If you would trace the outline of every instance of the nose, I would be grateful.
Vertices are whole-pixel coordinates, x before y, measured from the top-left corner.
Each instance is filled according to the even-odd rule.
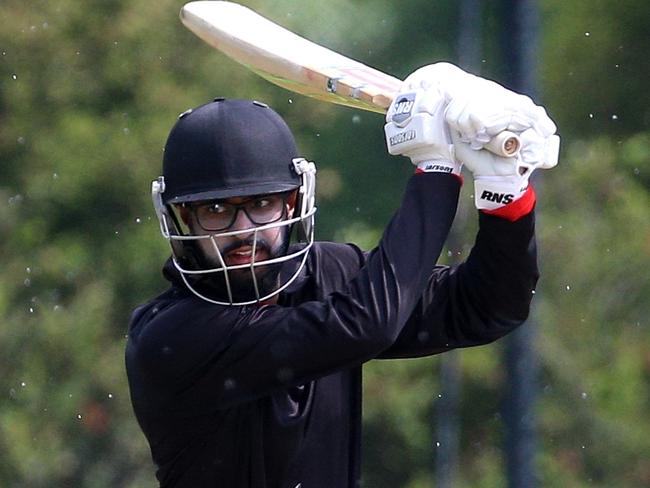
[[[238,208],[236,212],[235,219],[230,229],[231,230],[236,231],[250,229],[254,228],[255,224],[251,221],[246,213],[242,208]]]

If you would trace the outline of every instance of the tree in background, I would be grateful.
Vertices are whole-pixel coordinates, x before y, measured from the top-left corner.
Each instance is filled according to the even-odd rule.
[[[304,153],[319,162],[319,238],[350,239],[369,248],[389,217],[411,169],[408,163],[385,155],[380,116],[315,102],[275,88],[209,49],[183,28],[175,15],[183,2],[170,0],[96,0],[59,2],[6,0],[0,5],[0,313],[0,486],[11,488],[62,487],[89,488],[150,486],[154,484],[152,462],[129,406],[123,363],[124,336],[130,309],[165,286],[158,270],[168,253],[150,209],[148,185],[159,172],[163,142],[178,112],[217,96],[261,98],[282,113],[296,132]],[[649,44],[650,7],[640,1],[544,1],[541,97],[559,124],[564,143],[561,166],[545,175],[539,217],[542,275],[538,313],[541,326],[538,337],[543,376],[539,402],[541,486],[639,487],[650,484],[650,441],[648,300],[650,155],[645,53]],[[453,59],[458,12],[455,2],[411,1],[398,6],[389,0],[315,3],[290,0],[244,2],[299,33],[399,76],[438,59]],[[431,442],[432,404],[439,390],[436,359],[371,363],[366,371],[366,487],[431,487],[435,442]],[[501,451],[503,428],[498,402],[504,379],[497,345],[462,352],[464,383],[459,486],[494,487],[505,485]],[[497,34],[502,27],[497,11],[486,9],[482,74],[500,79],[501,62],[496,53]],[[471,223],[461,229],[467,244],[447,251],[464,256],[475,232]],[[473,205],[466,187],[463,206]]]

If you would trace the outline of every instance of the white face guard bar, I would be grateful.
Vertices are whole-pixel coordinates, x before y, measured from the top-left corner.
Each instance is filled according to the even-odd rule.
[[[293,159],[294,170],[301,176],[302,182],[299,188],[300,198],[300,208],[295,209],[293,218],[242,230],[201,235],[182,235],[168,209],[163,202],[162,196],[165,190],[164,178],[160,177],[152,182],[152,200],[159,221],[161,233],[170,244],[172,251],[173,264],[180,274],[186,286],[198,297],[208,302],[220,305],[249,305],[263,302],[278,294],[288,287],[298,277],[304,266],[314,238],[315,192],[315,181],[316,169],[314,163],[301,158]],[[298,249],[282,256],[256,261],[255,256],[259,233],[265,230],[289,226],[300,225],[304,236]],[[183,268],[176,250],[179,246],[172,245],[175,241],[182,245],[184,241],[204,241],[209,241],[220,266],[196,270]],[[246,235],[253,233],[252,261],[246,264],[229,266],[225,263],[222,253],[217,244],[217,238]],[[293,259],[301,260],[294,273],[270,292],[261,297],[255,269],[288,261]],[[188,277],[206,275],[212,273],[223,273],[228,301],[222,301],[211,298],[200,292],[190,282]],[[240,269],[249,269],[255,294],[250,300],[234,301],[229,272]]]

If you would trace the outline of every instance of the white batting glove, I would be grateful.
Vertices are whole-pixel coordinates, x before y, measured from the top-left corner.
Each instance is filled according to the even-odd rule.
[[[456,90],[446,109],[445,118],[450,127],[456,156],[474,176],[475,204],[478,209],[494,210],[520,198],[528,190],[529,179],[535,169],[550,169],[558,163],[560,137],[554,135],[556,127],[543,108],[534,104],[529,97],[515,93],[492,81],[475,77],[469,85],[473,89],[465,91]],[[503,131],[510,131],[519,135],[521,149],[515,157],[500,157],[484,148],[493,138]]]
[[[410,116],[400,123],[400,97],[408,95],[400,93],[389,109],[385,128],[389,150],[393,154],[403,154],[412,158],[416,164],[426,156],[448,157],[458,168],[463,164],[473,173],[475,184],[476,206],[480,209],[496,209],[521,197],[528,187],[528,179],[534,170],[551,168],[557,164],[559,148],[559,137],[554,135],[556,127],[543,108],[534,104],[529,97],[515,93],[492,81],[472,75],[449,63],[438,63],[418,69],[405,79],[403,88],[419,95],[420,104],[414,106],[431,117]],[[486,148],[492,148],[499,135],[507,130],[520,136],[521,149],[515,157],[499,157]],[[419,135],[407,144],[401,143],[401,139],[406,139],[413,133]],[[421,128],[414,121],[421,121],[423,128],[409,132],[409,124],[414,125],[413,129]],[[390,135],[393,139],[397,144],[391,145]],[[432,134],[429,138],[419,134]],[[451,139],[452,147],[447,144]]]
[[[400,92],[394,99],[388,110],[384,127],[387,146],[390,154],[408,156],[419,171],[428,172],[442,172],[460,175],[461,166],[453,156],[453,148],[451,136],[448,126],[445,121],[445,111],[448,101],[443,93],[435,86],[423,86],[410,82],[408,77],[404,82]]]

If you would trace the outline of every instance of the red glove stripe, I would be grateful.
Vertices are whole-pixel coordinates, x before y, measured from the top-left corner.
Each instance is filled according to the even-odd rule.
[[[480,210],[485,214],[497,216],[513,222],[530,213],[536,205],[536,195],[532,185],[529,185],[525,193],[518,199],[502,207],[492,210]]]

